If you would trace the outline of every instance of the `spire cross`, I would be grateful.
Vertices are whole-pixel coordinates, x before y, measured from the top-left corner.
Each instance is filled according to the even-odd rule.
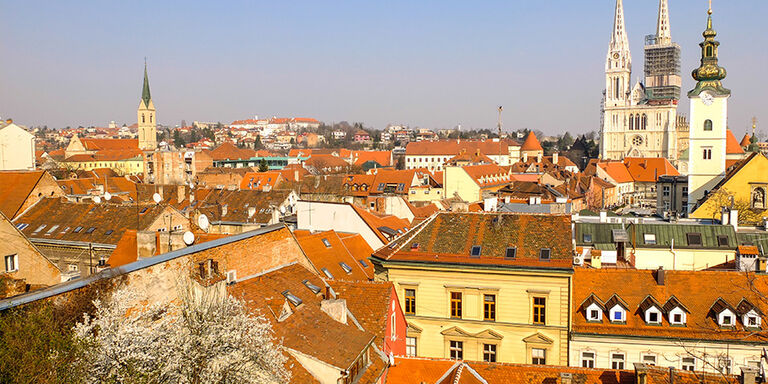
[[[712,0],[709,0],[709,5],[708,14],[710,14],[711,16],[712,12]]]

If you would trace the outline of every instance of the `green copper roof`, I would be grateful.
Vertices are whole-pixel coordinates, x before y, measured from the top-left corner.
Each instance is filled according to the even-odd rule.
[[[699,44],[701,48],[701,57],[700,66],[693,71],[692,76],[697,82],[696,87],[687,94],[690,96],[697,96],[703,91],[708,89],[716,95],[730,95],[730,90],[723,87],[721,82],[726,76],[726,69],[718,65],[718,48],[720,44],[715,38],[717,34],[712,25],[711,8],[707,20],[707,28],[703,33],[704,41]]]
[[[142,99],[144,102],[146,106],[148,106],[151,99],[149,83],[146,64],[145,62],[144,77],[142,95]]]

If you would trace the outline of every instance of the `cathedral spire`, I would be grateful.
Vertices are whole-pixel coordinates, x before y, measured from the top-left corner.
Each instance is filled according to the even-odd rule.
[[[656,38],[656,44],[670,44],[672,40],[671,41],[671,36],[669,16],[668,0],[660,0],[659,5],[657,25]]]
[[[614,20],[613,31],[610,45],[613,50],[629,50],[629,44],[627,36],[626,31],[624,20],[623,1],[621,0],[617,0],[616,4]]]
[[[145,106],[148,106],[151,99],[149,83],[147,69],[146,57],[145,59],[144,78],[143,82],[142,99],[144,102]]]

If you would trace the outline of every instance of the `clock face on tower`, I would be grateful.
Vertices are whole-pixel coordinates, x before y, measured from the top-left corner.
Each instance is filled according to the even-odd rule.
[[[700,97],[701,97],[703,103],[708,106],[712,104],[714,100],[714,99],[713,95],[708,92],[704,91],[706,92],[702,92]]]
[[[620,53],[615,52],[617,53],[613,53],[613,57],[614,59],[618,59],[620,55],[618,54]]]

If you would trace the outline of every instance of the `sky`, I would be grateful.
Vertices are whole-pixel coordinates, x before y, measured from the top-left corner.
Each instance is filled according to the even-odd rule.
[[[531,128],[553,135],[567,131],[578,133],[598,130],[606,53],[612,27],[615,0],[475,1],[316,1],[78,1],[0,0],[1,24],[0,47],[0,116],[25,125],[57,127],[134,123],[141,91],[144,57],[148,60],[151,89],[160,124],[172,125],[198,120],[224,122],[256,116],[313,117],[326,122],[350,121],[381,129],[390,123],[445,130],[461,123],[462,129],[496,127],[498,105],[504,106],[504,130]],[[768,4],[765,0],[714,1],[714,24],[720,43],[720,63],[729,73],[723,84],[733,92],[729,105],[729,125],[738,135],[748,129],[753,115],[767,124],[768,34],[764,30]],[[695,86],[689,72],[699,65],[701,33],[706,27],[707,0],[669,0],[672,38],[682,46],[683,94]],[[658,0],[623,0],[633,59],[633,82],[641,77],[644,35],[655,33]],[[679,113],[688,114],[688,101],[682,99]]]

